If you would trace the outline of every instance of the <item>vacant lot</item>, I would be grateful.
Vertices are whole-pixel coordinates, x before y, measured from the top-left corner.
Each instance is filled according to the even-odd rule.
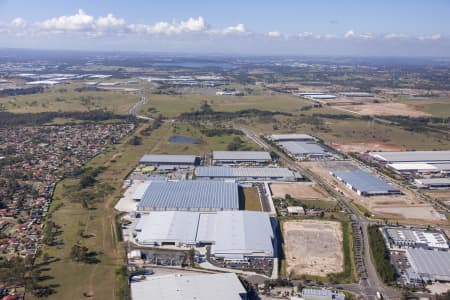
[[[414,117],[431,116],[431,114],[421,111],[415,109],[415,107],[402,103],[395,103],[392,102],[388,103],[374,103],[358,105],[348,105],[340,106],[340,108],[350,111],[355,112],[362,115],[397,115]]]
[[[321,187],[314,183],[271,183],[270,186],[273,198],[284,198],[286,194],[289,194],[291,197],[303,200],[327,200],[334,201]]]
[[[342,231],[340,222],[326,221],[303,220],[301,221],[287,221],[282,224],[282,230],[285,243],[284,248],[286,259],[286,272],[292,279],[304,274],[308,275],[324,277],[329,274],[334,273],[338,273],[343,272]]]
[[[382,142],[367,142],[365,143],[346,143],[348,144],[333,143],[332,146],[333,147],[340,151],[345,153],[354,152],[362,153],[372,151],[405,151],[406,149],[405,147],[397,145],[384,143]]]
[[[329,172],[333,170],[352,170],[358,167],[349,161],[317,161],[315,162],[303,162],[299,164],[317,174],[326,182],[332,186],[337,190],[349,198],[354,200],[356,205],[363,207],[363,210],[368,210],[378,218],[395,219],[400,221],[405,220],[415,220],[416,222],[423,221],[433,223],[437,223],[442,222],[438,213],[432,206],[419,200],[412,192],[406,189],[400,188],[404,195],[398,195],[376,196],[366,197],[360,196],[330,174]]]

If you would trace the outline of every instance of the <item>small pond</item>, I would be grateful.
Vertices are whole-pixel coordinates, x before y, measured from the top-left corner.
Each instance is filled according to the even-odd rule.
[[[176,143],[184,143],[197,144],[200,142],[197,140],[189,137],[181,136],[172,136],[169,140],[169,142]]]

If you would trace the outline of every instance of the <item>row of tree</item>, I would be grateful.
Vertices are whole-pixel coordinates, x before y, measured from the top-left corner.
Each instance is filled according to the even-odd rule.
[[[370,225],[368,228],[370,247],[372,258],[378,273],[380,277],[385,283],[389,284],[395,281],[396,275],[394,270],[390,262],[390,255],[388,250],[384,242],[382,234],[379,229],[379,226],[375,225]]]

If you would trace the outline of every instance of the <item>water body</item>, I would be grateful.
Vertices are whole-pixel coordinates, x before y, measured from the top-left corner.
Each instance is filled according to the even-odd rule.
[[[179,136],[172,136],[169,140],[169,142],[174,143],[184,143],[197,144],[200,142],[197,140],[189,137]]]

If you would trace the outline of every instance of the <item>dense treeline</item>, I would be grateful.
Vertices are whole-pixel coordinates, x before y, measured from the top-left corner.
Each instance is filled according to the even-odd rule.
[[[212,129],[200,129],[201,133],[208,137],[220,136],[235,135],[243,135],[242,131],[236,129],[230,128],[216,128]]]
[[[115,114],[109,111],[99,110],[91,110],[93,111],[79,112],[51,112],[29,113],[20,113],[0,112],[0,127],[15,126],[29,126],[40,125],[51,122],[54,118],[66,118],[87,121],[104,121],[113,119],[130,120],[134,120],[134,117],[127,115],[121,115]]]
[[[13,88],[0,90],[0,97],[12,96],[23,95],[34,94],[38,93],[42,93],[44,92],[44,88],[39,86],[33,86],[35,87],[19,88]]]
[[[391,283],[395,281],[395,272],[390,262],[390,257],[389,252],[386,246],[382,235],[377,225],[370,225],[368,228],[370,247],[372,258],[378,273],[379,277],[386,283]]]
[[[212,111],[214,110],[208,111],[198,111],[182,113],[179,117],[180,120],[192,121],[205,120],[219,121],[220,120],[229,120],[237,118],[265,117],[270,116],[279,115],[292,116],[291,113],[276,111],[273,112],[271,111],[255,109],[245,109],[247,110],[242,110],[234,112],[226,112]]]

